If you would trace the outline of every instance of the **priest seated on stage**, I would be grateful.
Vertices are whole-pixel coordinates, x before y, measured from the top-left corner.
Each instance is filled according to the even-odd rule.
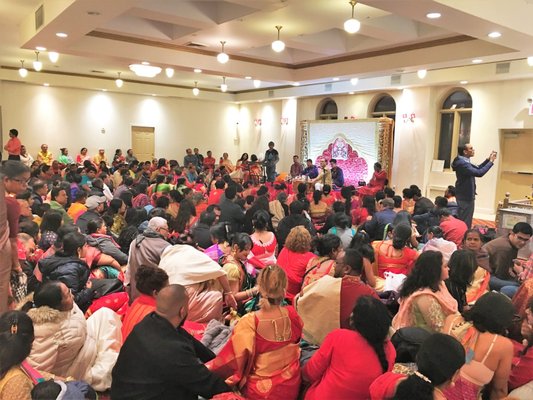
[[[308,177],[309,179],[313,179],[317,177],[319,173],[317,166],[312,163],[314,162],[310,159],[306,159],[306,168],[304,168],[302,175]]]
[[[378,161],[374,165],[374,172],[371,179],[366,186],[361,187],[357,190],[360,197],[365,196],[373,196],[379,191],[383,190],[388,182],[387,171],[382,170],[382,166]]]

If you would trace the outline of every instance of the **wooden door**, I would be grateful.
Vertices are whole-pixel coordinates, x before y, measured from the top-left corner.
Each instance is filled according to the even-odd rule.
[[[131,126],[132,148],[134,154],[139,161],[150,161],[154,158],[155,142],[155,129],[151,127]]]

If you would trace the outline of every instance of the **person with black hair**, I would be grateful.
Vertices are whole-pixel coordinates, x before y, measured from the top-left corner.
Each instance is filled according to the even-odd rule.
[[[125,266],[128,261],[128,255],[122,252],[119,245],[117,244],[112,236],[107,234],[107,228],[103,218],[96,218],[88,222],[86,240],[88,245],[101,251],[102,253],[110,256],[121,266]],[[121,271],[120,267],[117,270]]]
[[[368,296],[362,296],[357,301],[353,309],[350,325],[350,329],[337,329],[327,335],[322,345],[311,358],[304,367],[302,373],[304,380],[313,383],[305,395],[305,400],[340,399],[369,399],[369,385],[379,376],[392,369],[395,357],[395,349],[388,339],[388,335],[391,322],[387,309],[378,299]]]
[[[130,306],[124,316],[122,323],[122,342],[124,342],[135,326],[147,315],[154,311],[156,307],[156,297],[160,290],[169,285],[169,279],[168,275],[163,269],[150,267],[141,265],[136,273],[136,288],[140,294]]]
[[[13,262],[10,236],[9,225],[7,217],[5,189],[3,180],[0,178],[0,314],[8,310],[8,306],[13,300],[9,294],[10,292],[10,279],[12,268],[12,262]],[[18,260],[18,253],[17,255],[17,262]]]
[[[339,237],[332,234],[325,234],[325,235],[317,237],[313,240],[313,246],[316,250],[317,256],[309,261],[305,273],[303,277],[302,288],[303,289],[308,285],[326,275],[334,276],[337,255],[342,251],[342,243]]]
[[[446,208],[441,208],[437,210],[437,214],[439,218],[439,225],[443,232],[443,236],[445,239],[454,243],[458,246],[460,246],[465,234],[468,229],[467,225],[461,220],[452,216],[450,211]]]
[[[386,272],[390,272],[396,274],[403,274],[408,275],[412,270],[419,253],[408,246],[411,240],[412,230],[411,226],[407,224],[399,224],[393,228],[391,239],[380,241],[374,241],[372,244],[375,254],[374,270],[380,279],[377,280],[376,287],[378,291],[382,291]]]
[[[454,243],[443,238],[443,233],[442,229],[438,226],[430,226],[426,231],[427,242],[422,246],[421,253],[429,250],[440,251],[443,256],[444,262],[447,263],[452,255],[457,249],[457,245]]]
[[[277,176],[276,171],[276,165],[279,161],[279,155],[278,151],[274,147],[275,145],[273,141],[268,142],[268,148],[265,153],[264,160],[266,177],[268,182],[274,182]]]
[[[531,394],[531,388],[533,380],[533,298],[530,298],[524,313],[524,318],[521,325],[521,335],[525,344],[524,348],[520,350],[517,358],[513,359],[513,364],[509,380],[509,389],[514,391],[509,394],[509,397],[524,398]],[[529,394],[527,392],[527,386],[529,386]]]
[[[40,248],[46,251],[51,246],[56,242],[57,238],[57,232],[63,222],[62,215],[59,211],[55,210],[48,210],[44,215],[40,227],[41,237],[38,244]]]
[[[111,310],[105,307],[97,311],[87,320],[82,312],[74,302],[72,293],[64,283],[56,281],[48,281],[40,286],[22,308],[32,320],[34,325],[35,337],[31,353],[28,358],[28,362],[36,369],[60,376],[83,380],[94,386],[98,390],[105,390],[110,387],[111,372],[120,344],[120,317]],[[106,345],[102,346],[100,341],[105,341]]]
[[[334,190],[340,190],[344,185],[344,177],[343,170],[338,166],[337,165],[337,160],[332,158],[329,162],[330,162],[331,172],[332,182],[332,186]]]
[[[514,314],[514,307],[507,296],[495,292],[491,292],[482,296],[470,310],[460,315],[452,315],[447,318],[443,331],[460,341],[466,352],[466,364],[462,367],[458,378],[455,382],[454,387],[448,387],[445,391],[446,398],[452,400],[461,399],[470,400],[478,399],[483,389],[487,387],[491,399],[500,399],[508,395],[508,381],[511,369],[513,354],[513,344],[505,335],[513,320]]]
[[[378,191],[383,191],[384,187],[388,184],[388,178],[387,171],[382,170],[382,165],[380,162],[376,162],[373,167],[374,171],[372,176],[369,182],[364,186],[359,187],[358,190],[359,196],[375,196]]]
[[[44,204],[44,199],[47,195],[48,191],[48,187],[45,181],[39,179],[34,181],[32,187],[32,198],[33,202],[31,206],[32,208],[32,213],[37,215],[40,205]]]
[[[457,313],[457,302],[448,291],[444,282],[449,276],[449,268],[443,261],[442,253],[435,251],[428,251],[421,254],[416,261],[414,268],[404,281],[400,289],[400,308],[393,320],[394,329],[412,326],[424,328],[431,332],[442,332],[446,316]]]
[[[206,249],[213,245],[211,238],[210,229],[214,224],[216,217],[214,212],[205,211],[200,214],[198,222],[192,229],[192,237],[194,242],[202,249]]]
[[[82,190],[78,191],[73,199],[73,201],[67,211],[67,213],[72,219],[73,223],[76,223],[79,217],[80,216],[87,211],[87,207],[85,205],[87,198],[87,193]]]
[[[328,213],[329,213],[329,208],[327,204],[322,199],[322,191],[316,189],[313,193],[313,200],[309,206],[309,214],[312,220],[315,225],[319,224],[324,223]]]
[[[234,186],[230,186],[225,189],[224,194],[224,198],[220,201],[219,205],[221,210],[220,222],[227,222],[230,226],[232,232],[242,232],[243,224],[245,219],[245,215],[242,208],[235,203],[236,193],[236,189]]]
[[[422,196],[421,190],[418,186],[413,184],[409,188],[412,190],[415,203],[413,215],[419,215],[424,214],[430,211],[435,205],[431,200],[427,198]]]
[[[68,223],[73,223],[72,219],[67,213],[65,207],[68,202],[68,196],[66,190],[60,187],[54,187],[51,191],[51,198],[50,205],[51,209],[59,212],[62,216],[63,223],[67,224]]]
[[[184,198],[180,203],[180,205],[176,219],[171,220],[169,225],[172,231],[176,232],[180,234],[189,234],[192,224],[196,217],[196,209],[192,201],[188,198]]]
[[[394,200],[387,198],[385,198],[378,203],[381,208],[381,210],[375,213],[370,220],[367,221],[362,225],[361,229],[363,229],[369,234],[372,239],[377,240],[384,240],[386,233],[386,227],[391,224],[392,224],[397,214],[393,211],[394,205]]]
[[[337,236],[341,239],[342,247],[344,249],[348,248],[354,235],[355,235],[356,231],[352,226],[351,222],[351,218],[344,213],[336,213],[334,219],[334,226],[329,229],[328,233],[333,234]]]
[[[355,250],[359,252],[363,258],[363,271],[361,275],[361,279],[371,287],[375,288],[377,283],[376,278],[374,271],[373,265],[376,259],[374,250],[370,242],[370,237],[366,232],[362,231],[358,231],[354,235],[348,248]]]
[[[278,245],[280,249],[284,246],[285,241],[292,228],[296,226],[304,226],[309,232],[311,236],[315,236],[316,232],[310,220],[304,216],[303,212],[305,207],[304,203],[298,200],[294,200],[289,206],[289,210],[290,214],[281,220],[278,225],[277,231],[277,235]]]
[[[518,222],[513,227],[512,231],[506,236],[502,236],[491,241],[482,247],[489,255],[489,262],[491,271],[490,286],[491,290],[496,290],[502,292],[512,299],[520,285],[519,280],[519,276],[523,271],[523,267],[514,261],[517,257],[518,251],[529,243],[533,233],[533,229],[529,223],[525,222]]]
[[[356,249],[346,249],[337,255],[334,270],[334,277],[327,275],[305,287],[299,296],[295,297],[295,303],[298,313],[301,317],[306,327],[303,338],[310,344],[321,345],[325,337],[334,329],[343,328],[348,329],[350,325],[350,318],[354,303],[362,296],[378,297],[375,291],[362,280],[364,261],[363,257]]]
[[[450,293],[458,302],[458,310],[461,314],[467,305],[467,300],[466,293],[472,282],[477,265],[476,260],[475,253],[470,250],[456,250],[451,256],[448,262],[449,270],[449,278],[445,282],[447,288]]]
[[[206,254],[215,262],[219,262],[222,257],[230,253],[231,247],[229,244],[229,237],[231,232],[228,224],[219,222],[213,225],[209,230],[210,238],[213,244],[213,245],[205,249],[204,252]]]
[[[8,153],[8,160],[13,160],[20,161],[21,148],[22,146],[19,138],[18,137],[19,133],[17,129],[9,129],[9,139],[4,146],[4,150]]]
[[[417,370],[411,375],[406,376],[402,374],[386,373],[374,381],[370,387],[370,394],[372,399],[415,400],[448,400],[446,389],[453,386],[453,382],[459,369],[465,363],[465,351],[457,340],[445,334],[435,333],[423,341],[416,356]]]
[[[269,228],[271,217],[268,211],[260,209],[255,212],[252,219],[253,232],[250,236],[252,240],[253,244],[251,251],[254,257],[249,260],[252,264],[258,268],[262,268],[266,266],[276,264],[277,241],[275,235]]]
[[[254,230],[253,221],[254,216],[259,210],[263,210],[267,213],[262,215],[268,215],[267,225],[266,229],[269,231],[273,231],[271,219],[268,195],[268,190],[265,186],[259,187],[258,194],[252,205],[245,213],[244,222],[241,231],[250,234],[252,234]]]

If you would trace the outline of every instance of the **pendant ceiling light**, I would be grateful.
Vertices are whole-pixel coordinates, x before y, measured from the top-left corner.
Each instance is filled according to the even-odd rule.
[[[359,80],[357,77],[353,77],[355,78],[351,78],[350,81],[353,86],[356,86],[358,84]]]
[[[21,68],[18,71],[19,75],[23,78],[24,78],[28,75],[28,71],[24,66],[24,60],[20,60],[21,64]]]
[[[198,96],[200,92],[199,88],[197,86],[197,81],[195,81],[195,85],[193,89],[192,90],[194,96]]]
[[[351,18],[345,21],[344,26],[344,30],[349,33],[353,34],[359,31],[361,26],[361,22],[354,18],[354,8],[357,3],[355,0],[352,0],[348,2],[352,7],[352,13]]]
[[[43,65],[41,61],[39,61],[39,51],[35,51],[36,55],[36,59],[37,60],[33,61],[33,66],[34,70],[38,72],[42,70],[42,67]]]
[[[224,41],[220,41],[221,45],[221,51],[217,56],[217,60],[219,63],[224,64],[228,62],[229,61],[229,57],[228,54],[225,53],[224,48],[226,42]]]
[[[119,88],[121,88],[122,87],[124,83],[122,79],[121,78],[121,74],[122,73],[118,72],[118,77],[115,81],[116,86]]]
[[[220,88],[222,92],[226,92],[228,88],[227,84],[226,83],[226,77],[223,77],[223,82],[220,87]]]
[[[173,68],[169,67],[165,68],[165,73],[168,78],[172,78],[174,76],[174,72],[175,72]]]
[[[144,77],[152,78],[159,74],[162,70],[161,67],[149,65],[137,64],[131,64],[130,66],[129,64],[129,69],[137,75],[137,76]]]
[[[427,74],[427,70],[423,69],[417,71],[417,75],[419,79],[423,79],[425,78]]]
[[[253,80],[253,84],[255,88],[259,88],[261,85],[261,81],[256,79],[257,80]]]
[[[277,26],[275,27],[277,30],[277,40],[273,41],[271,45],[272,49],[276,52],[282,52],[285,48],[285,44],[284,42],[280,40],[280,31],[282,28],[282,26]]]
[[[50,61],[55,64],[58,61],[59,57],[59,53],[57,52],[55,52],[51,51],[53,52],[48,52],[48,56]]]

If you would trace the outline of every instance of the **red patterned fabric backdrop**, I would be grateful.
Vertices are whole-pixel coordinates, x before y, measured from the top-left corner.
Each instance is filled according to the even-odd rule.
[[[343,171],[345,181],[345,185],[352,185],[357,186],[358,181],[366,181],[369,172],[367,163],[364,158],[360,157],[357,151],[353,149],[351,145],[347,141],[342,138],[336,138],[334,142],[329,144],[328,148],[323,151],[321,155],[316,158],[315,162],[318,166],[320,160],[325,159],[328,161],[333,158],[337,160],[337,164]]]

